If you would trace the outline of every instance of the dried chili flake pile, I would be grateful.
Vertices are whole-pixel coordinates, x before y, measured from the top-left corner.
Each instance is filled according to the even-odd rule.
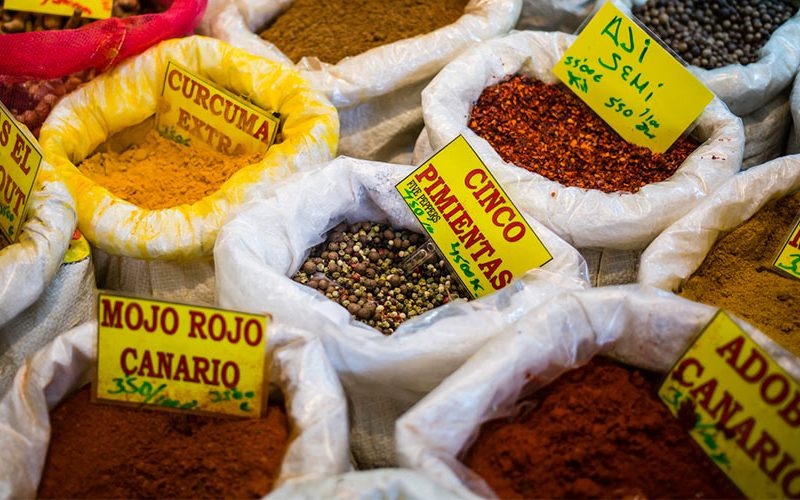
[[[667,153],[659,154],[625,141],[575,95],[562,85],[550,85],[526,76],[514,76],[508,80],[486,88],[472,109],[469,126],[476,134],[486,139],[504,160],[565,185],[611,192],[621,191],[634,192],[648,184],[665,180],[672,176],[691,152],[700,144],[688,137],[679,139]]]

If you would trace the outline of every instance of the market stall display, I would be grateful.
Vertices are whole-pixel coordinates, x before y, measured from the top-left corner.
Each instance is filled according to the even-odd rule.
[[[425,1],[387,3],[373,0],[325,2],[319,5],[305,0],[254,0],[245,2],[220,1],[209,10],[211,18],[204,20],[208,34],[269,60],[295,65],[339,109],[342,125],[340,152],[353,157],[392,162],[398,156],[406,162],[421,125],[420,91],[437,71],[476,41],[485,40],[507,32],[513,27],[520,13],[522,0],[483,0],[435,2]],[[289,28],[295,28],[291,37],[284,36]],[[333,37],[341,31],[345,39]],[[314,54],[304,50],[325,51]],[[425,33],[420,30],[427,26],[430,30]]]
[[[641,283],[679,292],[692,299],[728,309],[750,322],[796,355],[800,355],[797,334],[800,329],[800,318],[796,312],[800,282],[779,275],[769,270],[779,248],[787,238],[800,213],[800,206],[796,192],[800,187],[800,157],[795,155],[780,158],[740,173],[728,181],[710,197],[664,231],[643,253],[639,277]]]
[[[667,456],[653,462],[642,439],[629,435],[636,430],[652,429],[648,434],[666,431],[661,409],[653,404],[646,376],[629,372],[636,369],[662,373],[668,371],[700,330],[716,315],[716,309],[647,287],[633,285],[564,293],[522,317],[509,329],[483,346],[473,357],[398,421],[396,434],[401,465],[422,471],[456,493],[471,497],[507,496],[511,491],[518,496],[604,496],[644,495],[651,496],[691,496],[702,491],[712,496],[738,496],[735,488],[725,483],[708,456],[704,468],[679,473],[686,460],[699,460],[703,456],[681,457],[670,470]],[[800,360],[745,323],[736,323],[793,377],[800,377]],[[497,451],[488,447],[494,431],[513,432],[513,439],[498,466],[507,468],[505,477],[495,479],[482,464]],[[686,443],[681,444],[680,425],[671,424],[672,433],[660,437],[659,453],[686,451]],[[613,390],[614,398],[631,391],[631,397],[646,399],[634,406],[628,398],[603,418],[603,396],[610,386]],[[615,368],[614,372],[599,373],[598,361],[586,364],[604,354],[632,368]],[[553,432],[568,450],[542,457]],[[552,416],[534,430],[528,430],[522,422],[542,418]],[[582,442],[581,418],[592,440]],[[568,402],[553,409],[552,398],[566,398]],[[592,482],[594,474],[604,474],[603,485]],[[607,435],[602,431],[616,419],[618,425]],[[572,453],[576,469],[562,463]],[[602,461],[601,468],[584,468],[594,460]],[[626,452],[625,447],[638,445],[636,453]],[[671,484],[652,482],[661,477]],[[636,419],[633,429],[625,419]],[[558,431],[558,424],[573,424]],[[599,366],[618,366],[606,361]],[[636,476],[650,470],[649,477]],[[561,460],[562,466],[550,467]],[[584,365],[580,371],[568,372]]]
[[[245,496],[262,496],[274,478],[276,486],[346,472],[348,468],[346,405],[341,387],[318,340],[306,332],[286,327],[276,327],[268,339],[267,355],[271,362],[271,381],[277,395],[282,394],[289,428],[288,448],[282,454],[279,405],[271,416],[279,421],[235,420],[208,421],[209,417],[161,413],[85,404],[86,393],[79,390],[90,378],[95,352],[96,322],[91,322],[65,333],[37,353],[19,370],[13,388],[0,403],[0,419],[4,424],[0,437],[0,455],[7,466],[0,474],[0,492],[3,496],[34,497],[44,469],[45,475],[39,494],[94,496],[141,496],[146,494],[215,497],[228,495]],[[139,444],[153,438],[163,439],[171,432],[178,441],[202,450],[204,463],[218,463],[216,470],[220,479],[229,478],[230,482],[222,484],[194,464],[185,464],[189,451],[172,446],[156,457],[136,456],[137,448],[130,439]],[[103,459],[112,444],[124,439],[138,470],[148,481],[136,482],[129,462],[120,463],[117,448]],[[61,419],[75,419],[75,413],[93,417],[82,420],[88,428],[70,430],[50,437],[51,421],[55,432],[62,430]],[[256,490],[250,490],[253,470],[244,470],[248,464],[255,469],[280,471],[276,478],[260,477]],[[214,428],[227,430],[230,434],[245,432],[241,437],[225,434],[218,435],[217,447],[202,436]],[[270,434],[262,434],[263,439],[252,439],[260,427],[275,434],[276,441],[263,443]],[[135,422],[143,423],[134,434],[113,432]],[[74,450],[74,441],[93,438],[95,446]],[[236,439],[243,439],[254,453],[243,458]],[[69,453],[79,453],[82,460],[69,460]],[[152,431],[162,425],[167,433],[159,435]],[[258,455],[265,452],[280,453],[281,457]],[[93,459],[98,467],[86,469]],[[49,447],[53,455],[46,461]],[[65,478],[62,482],[53,482],[57,477]],[[167,453],[176,454],[173,462]],[[152,432],[140,432],[144,427]]]
[[[96,79],[64,99],[53,112],[42,130],[41,144],[56,173],[76,196],[79,228],[98,251],[98,279],[102,286],[176,299],[213,302],[213,265],[211,253],[217,232],[227,214],[247,198],[269,190],[274,181],[291,172],[331,158],[336,149],[338,122],[335,109],[293,69],[260,59],[218,41],[198,36],[163,43]],[[235,93],[249,97],[256,104],[283,117],[281,139],[255,161],[253,157],[224,157],[207,149],[191,153],[182,145],[173,145],[154,135],[146,138],[159,105],[166,69],[171,60]],[[144,183],[157,188],[130,198],[138,188],[130,182],[140,174]],[[197,155],[217,158],[203,167],[196,161]],[[92,176],[104,182],[120,181],[123,185],[97,183]],[[115,163],[120,175],[108,170]],[[228,165],[225,173],[219,170],[221,164]],[[235,117],[237,106],[228,106]],[[91,157],[94,152],[102,153],[95,160]],[[88,158],[87,170],[80,163]],[[140,145],[126,152],[131,144]]]
[[[670,178],[641,187],[636,193],[607,192],[561,184],[508,162],[484,139],[471,130],[470,115],[485,89],[516,75],[523,75],[547,84],[557,82],[551,70],[575,37],[560,33],[521,32],[477,45],[447,65],[423,92],[423,113],[426,125],[415,149],[415,161],[421,161],[461,133],[474,144],[476,150],[521,209],[534,214],[547,227],[576,247],[634,250],[642,249],[659,233],[740,169],[744,142],[741,122],[716,98],[699,118],[691,136],[700,144],[686,159]],[[516,138],[521,149],[533,151],[542,147],[535,134],[527,135],[524,122],[509,122]],[[590,146],[579,137],[561,139],[562,148],[577,150]],[[566,136],[566,124],[557,119],[547,135],[558,136],[559,129]],[[550,150],[551,161],[564,157],[568,151]],[[588,151],[586,161],[592,161],[592,151]],[[646,162],[641,168],[655,168]]]

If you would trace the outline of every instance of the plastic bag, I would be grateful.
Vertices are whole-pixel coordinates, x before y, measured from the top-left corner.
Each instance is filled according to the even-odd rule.
[[[791,93],[790,102],[790,108],[792,124],[789,138],[787,146],[787,154],[793,154],[800,153],[800,79],[796,79]]]
[[[303,331],[271,324],[266,353],[271,362],[271,383],[276,384],[285,396],[292,437],[282,464],[278,485],[346,472],[349,468],[348,454],[346,404],[341,387],[318,339]],[[0,404],[0,463],[5,464],[0,476],[0,497],[35,497],[47,453],[50,433],[48,412],[74,391],[89,381],[96,350],[96,321],[82,325],[60,336],[29,359],[17,374],[12,388]]]
[[[423,111],[426,127],[415,148],[414,163],[424,161],[432,151],[438,150],[459,134],[463,134],[474,146],[476,151],[521,209],[535,215],[542,223],[576,247],[597,247],[624,250],[641,249],[668,225],[740,169],[744,142],[741,121],[730,113],[721,101],[714,99],[698,120],[693,134],[706,142],[691,154],[675,174],[668,180],[646,186],[636,193],[610,193],[565,186],[503,161],[490,145],[466,126],[471,108],[485,87],[498,83],[508,76],[523,73],[548,83],[557,81],[551,70],[575,37],[563,33],[517,32],[502,38],[480,44],[447,65],[423,92]]]
[[[341,157],[315,171],[291,177],[270,199],[250,202],[224,225],[215,248],[217,296],[222,306],[249,311],[269,311],[277,322],[295,325],[316,333],[321,337],[354,405],[354,451],[357,462],[365,467],[392,466],[391,430],[382,430],[410,404],[432,389],[489,338],[499,332],[527,309],[541,302],[562,288],[581,288],[586,286],[585,265],[578,253],[530,216],[525,217],[555,259],[540,269],[533,270],[498,292],[470,302],[456,300],[405,322],[389,337],[352,318],[347,310],[315,290],[291,280],[290,276],[301,266],[312,247],[324,241],[327,232],[342,221],[356,222],[365,221],[388,222],[391,226],[418,231],[418,223],[394,186],[412,171],[412,167],[378,163]]]
[[[668,371],[693,338],[712,318],[717,310],[652,288],[631,285],[620,287],[607,287],[578,292],[566,292],[524,316],[502,334],[493,339],[397,422],[396,433],[400,465],[426,472],[428,476],[461,495],[495,497],[485,482],[461,463],[457,456],[473,442],[483,422],[509,415],[520,397],[536,390],[568,370],[582,365],[595,355],[604,354],[630,365],[658,372]],[[758,343],[793,376],[800,377],[800,361],[746,323],[735,320]]]
[[[311,82],[328,97],[339,110],[342,124],[340,152],[350,156],[385,161],[395,158],[399,153],[410,152],[422,124],[419,93],[429,79],[451,59],[476,41],[485,40],[509,31],[519,16],[522,0],[471,0],[465,10],[465,14],[454,23],[430,33],[374,48],[356,56],[346,58],[335,64],[323,63],[314,58],[305,58],[296,65]],[[272,61],[293,64],[291,60],[272,44],[262,39],[255,33],[289,6],[292,0],[265,0],[227,1],[223,7],[221,0],[211,8],[217,13],[203,21],[210,35]]]
[[[216,40],[200,37],[166,41],[92,81],[60,102],[51,114],[41,132],[41,144],[56,173],[75,195],[79,227],[92,245],[122,261],[124,276],[141,271],[142,265],[126,258],[180,261],[181,265],[173,266],[163,287],[154,282],[141,287],[119,288],[129,291],[175,300],[195,300],[209,303],[207,290],[213,289],[213,266],[210,262],[214,241],[225,215],[249,197],[268,190],[273,181],[295,170],[330,159],[336,148],[338,121],[336,111],[322,95],[311,89],[306,81],[290,68],[260,59]],[[81,173],[75,165],[88,156],[111,135],[143,122],[155,113],[166,65],[170,59],[230,90],[250,97],[263,108],[280,112],[283,117],[283,141],[270,147],[260,162],[237,171],[216,193],[192,204],[161,210],[145,210],[116,197]],[[114,282],[99,274],[101,286],[116,287]],[[158,274],[162,267],[155,263],[151,273]]]
[[[561,31],[567,33],[574,33],[585,19],[591,13],[597,0],[523,0],[522,14],[515,28],[542,31]]]
[[[677,290],[698,269],[717,240],[724,233],[734,229],[746,221],[767,204],[800,189],[800,154],[780,158],[737,174],[709,197],[659,235],[643,253],[640,266],[639,282],[667,290]]]
[[[270,500],[295,500],[302,499],[315,500],[320,498],[349,500],[356,499],[366,500],[380,498],[417,500],[442,499],[454,499],[461,498],[418,472],[405,469],[380,469],[380,470],[353,472],[341,475],[290,484],[274,491],[269,496]]]

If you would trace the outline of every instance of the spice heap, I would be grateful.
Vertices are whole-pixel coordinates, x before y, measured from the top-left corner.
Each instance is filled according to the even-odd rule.
[[[306,56],[315,57],[324,62],[335,63],[346,57],[356,55],[376,47],[430,32],[453,23],[462,16],[468,0],[395,0],[388,2],[381,0],[294,0],[288,9],[261,33],[262,38],[274,44],[292,60],[296,62]]]
[[[484,424],[476,441],[466,455],[465,464],[484,479],[500,498],[741,498],[738,490],[697,445],[679,420],[673,417],[657,396],[658,376],[597,358],[587,365],[564,375],[551,384],[520,403],[517,415]]]
[[[423,239],[420,235],[407,230],[393,229],[380,223],[363,222],[349,225],[343,223],[332,230],[326,242],[315,249],[293,277],[295,281],[311,287],[345,307],[355,317],[389,336],[405,320],[421,314],[461,296],[451,278],[443,261],[433,264],[423,264],[409,275],[400,266],[407,256],[414,252]]]
[[[526,76],[514,76],[508,80],[485,89],[472,109],[468,125],[476,134],[487,140],[503,160],[565,185],[611,192],[620,191],[635,192],[647,184],[663,181],[671,177],[689,155],[699,144],[690,138],[680,138],[667,153],[659,154],[625,141],[575,95],[562,85],[550,85]]]
[[[727,310],[751,323],[795,355],[800,356],[800,282],[770,271],[771,262],[784,242],[800,213],[800,193],[796,193],[766,206],[749,220],[717,241],[703,263],[684,285],[680,294],[689,299],[710,304]]]
[[[281,407],[270,406],[266,416],[259,420],[221,418],[141,410],[91,403],[88,385],[57,407],[50,415],[52,430],[48,455],[39,489],[39,498],[260,498],[272,489],[287,447],[289,434],[286,414]]]
[[[256,154],[229,156],[204,147],[187,147],[169,140],[152,131],[142,143],[133,146],[121,153],[111,151],[97,153],[79,164],[79,170],[100,185],[110,190],[114,195],[145,209],[159,209],[194,203],[215,192],[237,171],[260,160],[262,155]]]
[[[635,6],[632,13],[636,16],[685,60],[695,66],[711,69],[733,64],[749,64],[759,60],[759,52],[775,30],[788,20],[798,9],[791,0],[651,0],[642,5]]]

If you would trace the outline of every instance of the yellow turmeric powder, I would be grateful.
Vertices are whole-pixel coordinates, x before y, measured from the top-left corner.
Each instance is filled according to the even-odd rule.
[[[116,196],[146,209],[163,209],[196,202],[218,190],[225,181],[241,168],[259,161],[263,154],[229,156],[205,147],[194,148],[181,145],[163,137],[153,129],[141,143],[132,146],[121,153],[111,151],[94,154],[80,164],[79,169],[96,183],[106,188]]]

